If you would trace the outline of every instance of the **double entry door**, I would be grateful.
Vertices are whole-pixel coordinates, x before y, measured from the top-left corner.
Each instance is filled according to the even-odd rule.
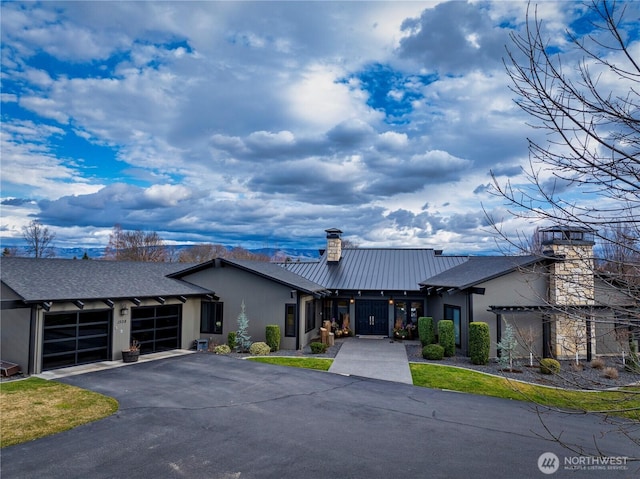
[[[388,301],[384,300],[356,300],[355,306],[356,324],[356,329],[355,333],[359,335],[380,335],[387,336],[389,332],[388,318],[389,308]]]

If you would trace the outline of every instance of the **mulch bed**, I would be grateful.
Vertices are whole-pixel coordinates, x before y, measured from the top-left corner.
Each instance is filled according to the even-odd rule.
[[[542,374],[534,359],[534,367],[528,367],[528,360],[522,360],[514,366],[515,372],[505,371],[496,360],[491,360],[488,365],[473,365],[468,357],[459,356],[447,358],[439,361],[426,360],[422,356],[420,343],[410,344],[405,344],[409,361],[414,362],[434,363],[444,365],[461,367],[512,379],[524,381],[540,385],[572,389],[597,390],[620,387],[640,383],[640,374],[625,371],[619,358],[604,358],[607,367],[613,367],[617,369],[619,375],[617,379],[604,378],[602,369],[593,368],[586,362],[582,364],[582,368],[575,368],[573,361],[560,361],[561,365],[560,373],[550,375]]]

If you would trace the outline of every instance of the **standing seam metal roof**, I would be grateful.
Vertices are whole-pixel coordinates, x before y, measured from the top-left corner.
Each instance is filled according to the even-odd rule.
[[[465,256],[447,256],[437,255],[433,249],[354,248],[342,250],[342,258],[338,264],[327,264],[326,253],[317,262],[281,263],[279,266],[332,290],[371,290],[390,291],[407,290],[416,291],[420,289],[420,282],[430,277],[466,262],[469,258]]]

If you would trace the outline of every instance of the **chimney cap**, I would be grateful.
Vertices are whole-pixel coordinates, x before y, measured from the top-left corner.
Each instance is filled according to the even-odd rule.
[[[330,228],[325,230],[326,234],[327,232],[327,238],[334,238],[338,237],[343,233],[340,229],[334,228]]]

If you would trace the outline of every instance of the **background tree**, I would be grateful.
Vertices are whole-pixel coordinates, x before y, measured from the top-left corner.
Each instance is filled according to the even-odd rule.
[[[48,227],[43,226],[38,220],[32,220],[28,225],[23,227],[23,237],[27,244],[26,249],[27,255],[39,258],[55,257],[55,252],[52,245],[52,242],[55,237],[55,233],[49,231]]]
[[[607,1],[593,1],[582,19],[581,30],[589,33],[579,37],[568,31],[569,45],[554,45],[546,36],[543,22],[539,20],[535,8],[529,7],[524,32],[513,34],[505,63],[517,104],[531,118],[531,127],[542,133],[541,140],[529,139],[529,166],[523,171],[525,178],[521,184],[502,180],[492,173],[495,193],[507,201],[510,215],[517,219],[563,226],[582,227],[594,230],[600,256],[595,259],[605,282],[631,304],[640,304],[638,283],[640,224],[639,218],[640,196],[640,68],[636,38],[630,32],[637,29],[637,4]],[[640,323],[637,307],[614,312],[620,323],[628,328]],[[619,430],[640,445],[640,439],[629,429],[620,426]],[[500,223],[490,218],[503,239],[509,240]],[[623,408],[620,403],[611,408]],[[517,248],[523,245],[512,242]]]
[[[140,230],[132,231],[126,231],[122,229],[120,225],[115,225],[110,235],[108,244],[105,250],[105,259],[124,261],[136,261],[163,262],[169,259],[168,250],[161,237],[155,232],[144,232]]]
[[[5,257],[7,257],[12,256],[10,257],[18,256],[18,251],[16,247],[4,247],[2,252],[2,256]]]

